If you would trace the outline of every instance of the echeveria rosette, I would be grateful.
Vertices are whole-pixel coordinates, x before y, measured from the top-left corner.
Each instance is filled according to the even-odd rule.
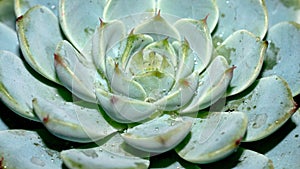
[[[40,122],[53,134],[62,139],[83,143],[97,142],[92,148],[79,147],[75,149],[65,150],[60,153],[60,158],[55,156],[62,150],[52,151],[48,149],[39,141],[36,133],[22,130],[10,130],[2,124],[0,135],[4,137],[11,137],[14,142],[28,138],[29,142],[20,142],[19,147],[13,148],[5,147],[5,152],[0,152],[0,167],[17,167],[21,165],[8,157],[18,152],[26,156],[22,164],[23,168],[42,167],[59,168],[62,162],[69,168],[128,168],[169,167],[198,168],[197,164],[211,163],[222,159],[236,151],[229,159],[231,168],[239,161],[235,168],[246,168],[254,165],[258,168],[272,168],[276,153],[284,147],[280,144],[265,156],[250,150],[238,148],[241,142],[251,142],[261,140],[273,134],[293,116],[297,124],[297,107],[292,97],[299,94],[299,77],[295,72],[299,71],[296,39],[299,35],[299,25],[295,18],[299,18],[299,4],[295,1],[285,2],[253,1],[209,1],[205,0],[191,1],[170,1],[166,0],[146,1],[99,0],[86,2],[59,0],[61,1],[38,1],[16,0],[15,2],[2,1],[1,9],[8,6],[5,11],[14,11],[10,7],[15,7],[15,14],[8,12],[0,17],[5,23],[0,25],[1,42],[0,61],[1,99],[8,107],[21,116]],[[268,29],[268,21],[273,25],[285,16],[272,10],[270,6],[277,6],[283,10],[289,11],[290,17],[285,19],[291,22],[283,22]],[[154,157],[150,157],[150,153],[166,153],[173,153],[166,162]],[[11,18],[17,16],[17,34],[5,24],[13,28]],[[200,165],[201,168],[219,166],[219,163]],[[24,152],[24,146],[33,146],[31,153]],[[291,161],[288,166],[297,167],[297,163]],[[292,136],[286,140],[295,144]],[[41,153],[46,155],[41,158],[35,155]],[[4,145],[7,140],[3,139],[0,145]],[[293,151],[293,156],[297,156],[298,151]],[[23,55],[18,52],[19,44]],[[277,162],[273,166],[283,166]],[[294,45],[286,45],[292,41]]]

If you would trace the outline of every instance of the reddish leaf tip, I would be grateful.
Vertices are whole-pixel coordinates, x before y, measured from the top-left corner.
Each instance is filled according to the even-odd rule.
[[[16,20],[16,22],[18,22],[23,19],[23,15],[19,16]]]
[[[47,117],[43,117],[43,123],[45,123],[49,122],[49,115],[45,116]]]

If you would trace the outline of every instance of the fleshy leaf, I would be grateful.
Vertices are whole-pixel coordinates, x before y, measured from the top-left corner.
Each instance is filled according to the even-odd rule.
[[[298,158],[300,156],[300,152],[299,148],[300,144],[299,138],[300,139],[299,134],[300,136],[300,109],[292,116],[291,121],[291,125],[289,126],[293,128],[287,128],[291,130],[291,132],[290,132],[285,136],[283,140],[279,140],[281,141],[274,147],[266,153],[266,156],[270,158],[273,162],[274,166],[274,168],[299,168],[300,164]],[[268,143],[264,146],[267,147],[270,145],[270,142],[265,142]],[[273,135],[276,136],[272,139],[276,140],[278,137],[277,135]]]
[[[192,113],[197,111],[201,109],[207,108],[209,106],[214,103],[224,95],[232,77],[234,67],[231,68],[230,69],[226,60],[223,56],[217,56],[212,62],[206,70],[200,77],[199,81],[198,88],[192,101],[187,106],[182,108],[182,110],[180,110],[180,113]]]
[[[0,43],[0,50],[6,50],[14,53],[18,56],[20,55],[19,50],[19,45],[18,38],[16,32],[4,24],[0,22],[0,38],[1,36]]]
[[[248,120],[246,114],[239,112],[218,112],[210,114],[206,119],[196,119],[191,131],[191,135],[188,135],[186,139],[175,149],[179,155],[184,159],[191,162],[201,164],[213,162],[225,157],[232,153],[239,145],[245,133],[247,128],[247,124]]]
[[[217,4],[219,7],[219,18],[217,30],[214,32],[213,37],[214,45],[219,45],[230,35],[234,32],[238,30],[245,29],[253,33],[262,39],[265,35],[267,31],[268,25],[267,9],[264,1],[260,0],[245,0],[241,1],[225,0],[216,0]]]
[[[105,21],[113,20],[116,19],[120,20],[124,23],[126,23],[126,30],[131,30],[137,26],[139,24],[140,24],[148,18],[152,16],[156,10],[156,4],[155,0],[140,1],[132,0],[125,0],[127,1],[119,0],[108,0],[104,12],[103,16]]]
[[[106,82],[98,73],[95,67],[85,60],[83,56],[79,53],[67,41],[61,41],[58,45],[56,49],[54,57],[55,61],[55,67],[58,78],[65,87],[74,94],[78,97],[86,101],[92,102],[96,102],[96,97],[94,91],[96,86],[100,86],[106,89]]]
[[[159,109],[166,111],[173,111],[178,109],[186,105],[191,99],[194,95],[196,90],[197,90],[198,84],[199,76],[197,73],[193,73],[193,74],[184,79],[180,79],[178,83],[174,85],[173,89],[166,94],[167,95],[163,97],[159,100],[155,102],[153,103],[158,106]]]
[[[170,37],[176,40],[180,40],[180,36],[178,31],[176,30],[174,26],[173,26],[164,19],[160,14],[160,12],[153,17],[139,25],[134,29],[134,33],[139,34],[151,34],[165,37],[166,38]]]
[[[115,44],[122,40],[125,36],[125,28],[123,23],[119,21],[111,21],[113,22],[106,23],[102,22],[103,26],[100,26],[97,30],[93,36],[92,48],[93,56],[93,60],[97,68],[102,74],[106,74],[105,59],[107,53]]]
[[[146,93],[142,86],[140,84],[133,80],[129,77],[127,75],[118,65],[119,64],[109,63],[111,64],[107,65],[107,69],[111,69],[110,70],[106,72],[114,72],[112,73],[111,73],[110,86],[113,93],[125,96],[131,98],[141,100],[145,100],[146,96]]]
[[[32,99],[36,97],[41,97],[45,99],[54,100],[62,100],[69,99],[70,95],[64,88],[55,86],[44,79],[31,69],[27,67],[29,65],[25,65],[19,57],[7,51],[0,51],[0,96],[2,101],[12,110],[22,116],[28,118],[35,120],[39,120],[35,116],[32,110]],[[30,85],[27,83],[30,82]]]
[[[107,114],[110,117],[116,121],[122,123],[128,123],[137,122],[143,120],[147,118],[154,113],[155,113],[157,108],[154,104],[134,99],[123,96],[110,93],[99,88],[100,89],[96,89],[96,94],[99,103]]]
[[[89,105],[86,103],[80,103],[83,105],[77,105],[73,103],[69,102],[65,102],[59,101],[56,102],[52,101],[48,101],[41,98],[33,99],[33,107],[34,111],[42,122],[46,126],[48,130],[58,137],[68,140],[78,142],[90,142],[101,139],[107,136],[116,131],[116,129],[112,128],[109,123],[105,121],[98,109],[98,105]]]
[[[263,70],[262,76],[264,77],[272,75],[276,75],[280,76],[285,79],[288,83],[291,89],[293,96],[300,94],[300,58],[299,60],[300,52],[299,48],[300,44],[300,24],[292,22],[283,22],[274,26],[269,30],[268,34],[267,39],[270,43],[265,59],[265,64]]]
[[[173,117],[166,114],[161,117],[156,118],[152,120],[139,125],[129,129],[121,135],[125,141],[125,142],[134,147],[143,151],[161,153],[170,150],[183,140],[190,131],[193,122],[193,118],[187,117]]]
[[[218,20],[219,14],[218,8],[214,0],[196,0],[198,1],[188,0],[183,1],[181,0],[174,0],[171,2],[167,0],[158,0],[158,10],[159,8],[164,16],[165,12],[167,14],[173,15],[177,17],[178,18],[188,18],[197,20],[205,18],[207,16],[209,16],[207,20],[207,23],[210,30],[210,32],[212,32],[217,24]]]
[[[202,72],[204,68],[206,68],[209,63],[211,59],[213,48],[211,36],[206,24],[206,20],[201,20],[201,21],[189,19],[179,19],[174,25],[179,32],[183,40],[184,37],[193,51],[196,53],[195,57],[195,61],[197,64],[195,63],[195,71]]]
[[[17,20],[17,30],[21,49],[24,56],[29,65],[42,75],[50,80],[58,83],[55,72],[53,55],[55,51],[56,45],[58,42],[62,40],[62,35],[60,34],[60,30],[57,17],[51,12],[48,8],[40,6],[35,6],[29,10],[22,16]]]
[[[252,86],[253,91],[247,91],[241,95],[230,99],[224,109],[230,111],[240,111],[245,112],[248,116],[249,121],[248,126],[247,133],[243,141],[255,141],[264,138],[272,133],[282,126],[291,116],[295,112],[296,108],[294,104],[293,98],[290,90],[287,83],[282,79],[276,76],[272,76],[263,78],[258,81],[254,84],[254,90]]]
[[[101,148],[112,153],[117,154],[123,156],[137,157],[146,158],[150,156],[150,153],[139,150],[127,144],[121,136],[120,133],[115,133],[107,137],[96,142],[97,145]]]
[[[245,30],[241,30],[236,32],[235,32],[224,41],[216,50],[219,55],[223,55],[227,60],[229,65],[233,65],[236,67],[228,90],[227,95],[233,95],[238,93],[244,90],[250,86],[255,80],[259,74],[262,67],[266,49],[267,47],[267,43],[259,40],[255,35]]]
[[[15,18],[16,18],[14,10],[14,1],[10,0],[3,0],[1,1],[0,2],[0,22],[3,23],[12,29],[15,30]]]
[[[75,149],[65,150],[61,152],[61,156],[64,162],[69,168],[76,169],[83,169],[81,168],[88,169],[100,168],[111,169],[147,169],[149,165],[149,161],[141,158],[135,157],[125,156],[117,154],[112,153],[100,147],[94,147],[96,148],[82,149]]]
[[[31,131],[19,130],[7,130],[3,131],[0,131],[0,138],[1,136],[0,143],[0,168],[14,168],[31,169],[35,168],[36,169],[50,169],[57,168],[61,167],[62,163],[58,152],[50,149],[45,145],[40,137],[37,133]]]
[[[217,168],[244,169],[254,169],[252,168],[261,169],[274,169],[274,167],[271,160],[267,157],[264,155],[251,150],[240,148],[236,152],[227,158],[224,159],[211,164],[207,164],[207,167],[213,169]],[[203,167],[206,168],[206,166]]]
[[[293,21],[299,23],[300,23],[300,1],[298,0],[282,0],[278,1],[270,0],[265,0],[268,11],[269,27],[270,28],[280,22],[287,21]]]
[[[26,0],[15,0],[14,6],[15,8],[15,12],[17,16],[18,17],[25,14],[30,8],[35,6],[38,5],[44,6],[52,10],[53,13],[57,16],[58,16],[58,4],[59,0]]]
[[[96,28],[99,24],[99,17],[101,18],[103,14],[104,7],[107,0],[91,0],[87,2],[83,3],[82,1],[78,1],[60,0],[59,7],[60,23],[64,33],[74,46],[80,51],[82,51],[86,44],[92,37],[94,33]]]

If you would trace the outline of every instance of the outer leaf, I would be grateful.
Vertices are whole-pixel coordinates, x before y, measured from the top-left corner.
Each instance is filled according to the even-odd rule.
[[[55,61],[55,67],[58,78],[64,86],[78,97],[86,101],[92,102],[96,102],[95,90],[96,86],[99,86],[106,89],[107,87],[106,82],[98,73],[95,67],[86,61],[84,57],[74,48],[66,41],[61,41],[57,46],[54,57]]]
[[[218,27],[216,31],[213,36],[214,44],[219,45],[230,35],[234,32],[241,29],[245,29],[253,33],[262,39],[265,35],[267,31],[268,26],[268,22],[267,11],[264,1],[260,0],[245,0],[241,1],[225,0],[216,0],[220,15],[218,23]]]
[[[210,32],[212,32],[217,24],[219,15],[219,11],[217,6],[214,0],[196,0],[198,1],[190,0],[184,0],[186,1],[178,0],[173,0],[172,2],[167,0],[158,0],[158,9],[160,9],[163,15],[166,14],[174,15],[179,18],[177,19],[184,18],[188,18],[197,20],[205,18],[207,16],[209,16],[207,20],[208,25]]]
[[[18,17],[25,14],[27,10],[28,10],[32,7],[37,5],[41,5],[46,7],[52,10],[53,13],[57,16],[58,16],[58,6],[59,0],[46,0],[40,1],[42,0],[14,0],[15,2],[14,4],[15,12],[17,16]]]
[[[278,1],[270,0],[265,0],[268,12],[269,20],[269,28],[275,25],[280,22],[285,21],[293,21],[299,23],[300,23],[300,1],[298,0],[282,0]]]
[[[195,58],[195,71],[199,72],[199,73],[203,71],[204,67],[205,69],[209,63],[211,59],[213,48],[212,41],[210,33],[206,24],[206,20],[196,21],[198,20],[186,19],[181,19],[177,21],[174,25],[179,32],[182,38],[186,39],[186,40],[189,44],[192,50],[193,49],[196,54]]]
[[[298,110],[292,117],[292,124],[293,128],[291,132],[273,148],[265,154],[273,161],[274,167],[275,168],[299,168],[300,164],[298,158],[300,155],[300,148],[299,150],[300,144],[300,136],[299,138],[300,132],[300,110]]]
[[[0,22],[0,38],[1,36],[0,43],[0,50],[6,50],[14,53],[18,56],[20,55],[19,50],[19,44],[16,32],[4,24]]]
[[[84,47],[88,41],[92,36],[96,28],[99,24],[99,16],[101,19],[106,1],[107,0],[91,0],[87,2],[77,1],[64,0],[60,0],[59,7],[60,24],[66,36],[79,51],[82,51]]]
[[[21,50],[26,60],[30,65],[34,69],[45,77],[55,82],[58,82],[55,72],[53,54],[55,50],[57,43],[62,39],[62,35],[60,34],[60,30],[57,17],[51,12],[48,8],[40,6],[35,6],[26,12],[26,14],[21,17],[17,21],[17,30],[19,38]]]
[[[37,120],[35,116],[32,111],[32,99],[36,97],[41,97],[48,100],[62,100],[69,99],[70,95],[65,89],[60,87],[54,86],[34,72],[32,69],[26,67],[20,58],[12,53],[5,51],[0,51],[0,96],[2,101],[12,110],[22,116],[30,119]],[[30,82],[30,85],[27,83]]]
[[[19,130],[6,130],[4,131],[0,131],[0,156],[1,160],[0,167],[3,168],[12,168],[33,169],[31,168],[40,169],[49,169],[58,168],[63,164],[59,156],[59,153],[55,151],[50,149],[43,143],[41,139],[37,133],[31,131]]]
[[[180,110],[180,113],[189,113],[196,112],[201,109],[207,108],[209,106],[214,103],[223,96],[229,84],[232,77],[233,69],[235,68],[229,68],[227,62],[224,57],[220,56],[217,56],[213,61],[200,78],[197,91],[196,90],[196,94],[193,99],[188,106],[185,107]]]
[[[101,89],[96,89],[96,95],[98,99],[98,101],[109,117],[110,117],[116,121],[122,123],[129,123],[136,122],[147,119],[150,116],[154,113],[155,113],[157,108],[154,104],[134,99],[123,96],[110,93]]]
[[[229,65],[233,65],[236,66],[229,88],[227,95],[233,95],[238,93],[244,90],[250,86],[255,80],[259,74],[261,70],[265,53],[267,47],[267,43],[259,40],[255,35],[245,30],[241,30],[234,33],[219,46],[216,50],[219,55],[223,55],[227,60]]]
[[[15,29],[15,19],[16,17],[14,11],[14,1],[10,0],[3,0],[1,1],[0,2],[0,22],[3,23],[12,29]]]
[[[127,30],[131,30],[136,27],[136,25],[140,24],[147,19],[153,15],[156,9],[156,1],[154,0],[141,1],[133,0],[125,0],[127,1],[119,0],[108,0],[104,12],[103,16],[105,21],[107,21],[117,19],[122,21],[127,24],[125,25]]]
[[[192,128],[191,133],[176,149],[177,153],[184,159],[191,162],[201,164],[216,161],[227,156],[235,150],[239,146],[240,142],[246,131],[247,127],[247,118],[246,114],[239,112],[222,112],[209,115],[207,119],[197,119]]]
[[[300,44],[300,24],[292,22],[283,22],[278,24],[271,28],[268,34],[267,38],[270,42],[270,43],[265,60],[265,64],[262,76],[264,77],[272,75],[276,75],[280,76],[285,79],[288,83],[291,89],[293,96],[300,94],[300,58],[299,60],[300,52],[299,48]]]
[[[54,102],[45,100],[41,98],[33,99],[33,105],[34,111],[37,115],[50,132],[57,136],[67,140],[78,142],[89,142],[101,139],[107,136],[116,131],[102,116],[98,109],[98,105],[91,105],[85,104],[79,105],[69,102],[64,102],[60,101]]]
[[[81,168],[88,169],[100,168],[111,169],[147,169],[149,165],[149,161],[136,157],[124,156],[112,153],[103,149],[99,147],[95,147],[97,148],[83,149],[74,149],[62,151],[61,155],[64,162],[69,168],[76,169],[83,169]]]
[[[269,135],[275,131],[285,123],[291,116],[295,111],[295,107],[292,95],[290,90],[286,82],[282,79],[276,76],[269,77],[263,78],[256,83],[254,88],[252,91],[244,93],[242,96],[237,96],[229,100],[224,110],[235,111],[241,111],[247,113],[249,121],[248,125],[247,134],[243,141],[254,141],[259,140]]]
[[[126,143],[134,147],[144,151],[160,153],[165,152],[173,148],[184,139],[189,132],[193,122],[193,118],[185,117],[173,117],[166,114],[161,117],[155,119],[139,125],[127,130],[122,136]]]
[[[227,158],[223,159],[223,160],[215,162],[216,163],[209,164],[203,167],[204,168],[214,169],[216,168],[245,169],[254,169],[252,168],[261,169],[274,169],[274,167],[271,160],[262,154],[255,152],[254,151],[241,148],[239,148],[236,152]]]

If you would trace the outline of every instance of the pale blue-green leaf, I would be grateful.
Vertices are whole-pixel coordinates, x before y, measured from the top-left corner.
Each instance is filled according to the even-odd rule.
[[[163,17],[159,13],[144,22],[136,27],[134,30],[134,33],[139,34],[151,34],[156,35],[160,37],[160,36],[164,38],[171,38],[176,40],[180,40],[180,36],[179,33],[173,25],[172,25]]]
[[[235,32],[226,39],[216,50],[217,54],[224,56],[227,60],[229,65],[232,65],[236,67],[234,71],[232,79],[228,90],[226,95],[234,95],[241,92],[250,86],[256,79],[260,72],[262,67],[266,49],[267,47],[267,43],[259,40],[260,38],[249,32],[245,30],[240,30]]]
[[[108,0],[104,12],[103,17],[105,21],[108,21],[116,19],[120,20],[125,24],[126,28],[127,31],[132,29],[143,22],[147,19],[154,15],[154,14],[156,10],[156,4],[155,0],[140,1],[134,0],[125,0],[127,1],[121,0]]]
[[[206,24],[206,20],[197,21],[199,20],[185,19],[181,19],[176,22],[175,23],[174,25],[179,32],[181,36],[182,39],[186,39],[190,46],[192,50],[196,53],[195,58],[195,71],[202,72],[204,68],[206,68],[209,63],[211,60],[213,48],[211,36]]]
[[[14,6],[16,15],[18,17],[25,14],[30,8],[37,5],[41,5],[46,7],[52,10],[53,13],[57,16],[58,16],[58,8],[59,0],[26,0],[15,0]]]
[[[138,149],[149,152],[161,153],[172,149],[184,139],[190,131],[193,122],[193,118],[187,117],[174,117],[166,114],[162,116],[128,129],[125,133],[121,134],[126,143]]]
[[[58,78],[63,85],[76,96],[86,101],[92,102],[96,102],[96,97],[94,92],[96,86],[98,87],[107,88],[106,80],[101,77],[98,73],[94,65],[86,61],[84,57],[67,41],[61,41],[57,46],[55,53],[55,67]]]
[[[175,80],[178,81],[181,79],[185,78],[190,75],[195,71],[198,73],[201,73],[196,71],[198,70],[194,70],[195,62],[196,55],[190,47],[190,46],[189,42],[185,40],[180,45],[178,49],[177,47],[178,53],[178,58],[176,67],[176,71]]]
[[[60,158],[59,152],[49,149],[44,143],[40,137],[36,132],[21,130],[6,130],[4,131],[0,131],[0,144],[1,164],[0,168],[14,169],[12,168],[33,169],[47,169],[60,168],[62,165],[62,161]]]
[[[99,27],[98,28],[93,36],[92,47],[92,54],[94,63],[99,71],[103,74],[106,74],[105,59],[108,51],[112,48],[125,37],[125,28],[123,23],[119,21],[113,21],[106,23],[101,23],[104,25]]]
[[[167,92],[165,96],[153,103],[158,106],[158,109],[166,111],[173,111],[181,108],[187,104],[192,98],[193,97],[198,86],[199,77],[198,73],[194,73],[187,77],[188,78],[181,79],[175,84],[171,91]]]
[[[119,65],[119,67],[125,70],[126,66],[128,63],[131,56],[140,51],[153,41],[153,37],[143,34],[134,34],[131,32],[127,37],[118,42],[114,45],[108,50],[106,52],[105,64],[111,64],[112,61]],[[110,73],[113,73],[107,70],[108,69],[106,66],[106,77],[107,75],[109,80],[111,76]],[[105,65],[108,66],[110,65]]]
[[[211,164],[207,164],[207,168],[215,169],[219,168],[234,169],[254,169],[252,168],[259,169],[274,169],[274,167],[271,160],[267,157],[264,155],[251,150],[240,148],[238,150],[227,158],[224,159]]]
[[[265,66],[263,67],[263,71],[262,76],[264,77],[272,75],[276,75],[280,76],[285,79],[288,83],[291,89],[293,96],[300,94],[300,58],[299,60],[300,52],[299,48],[300,44],[300,24],[292,22],[281,22],[270,29],[268,34],[267,39],[270,43],[265,59]]]
[[[254,86],[240,95],[234,96],[233,98],[229,98],[229,100],[223,110],[234,111],[240,111],[245,112],[248,116],[249,121],[248,126],[247,133],[243,141],[254,141],[262,139],[271,134],[283,125],[291,116],[295,111],[295,104],[290,90],[287,83],[279,77],[275,76],[269,76],[261,79],[252,85]]]
[[[179,155],[179,156],[188,161],[195,163],[203,164],[213,162],[224,158],[233,152],[238,147],[241,140],[246,132],[248,119],[246,114],[241,112],[216,112],[211,114],[205,119],[197,119],[194,124],[191,131],[191,135],[188,135],[186,139],[175,149]]]
[[[76,142],[90,142],[98,140],[103,138],[107,136],[116,131],[102,116],[97,105],[90,104],[82,102],[78,104],[70,102],[56,101],[51,101],[45,100],[41,98],[33,99],[33,110],[49,131],[58,137],[68,140]]]
[[[15,31],[6,25],[0,22],[0,38],[1,36],[0,43],[0,50],[6,50],[14,53],[18,56],[20,56],[19,48],[19,44],[17,35]]]
[[[124,156],[138,157],[147,158],[150,156],[150,153],[139,150],[127,144],[121,136],[120,133],[115,133],[107,137],[96,142],[95,143],[100,146],[99,147],[108,151],[112,153],[117,154]]]
[[[45,77],[50,80],[59,83],[55,73],[54,64],[54,59],[53,55],[55,51],[56,45],[58,42],[62,40],[62,35],[61,35],[57,17],[51,12],[48,8],[40,6],[35,6],[26,12],[22,17],[18,19],[17,24],[17,30],[21,49],[24,56],[26,60],[31,66],[34,69]]]
[[[275,25],[280,22],[287,21],[293,21],[299,23],[300,23],[300,1],[298,0],[276,0],[278,1],[270,0],[265,0],[266,5],[268,10],[269,28]]]
[[[12,29],[15,30],[15,24],[16,18],[14,10],[14,1],[12,0],[4,0],[0,1],[0,22],[1,22],[8,26]]]
[[[19,57],[12,53],[7,51],[0,51],[0,96],[2,101],[12,110],[22,116],[28,118],[35,120],[39,120],[35,116],[32,110],[32,99],[36,97],[41,97],[48,100],[62,100],[69,99],[70,95],[64,88],[55,86],[35,72],[34,70],[30,69],[28,65],[25,65]]]
[[[113,73],[109,73],[111,77],[110,80],[110,87],[113,93],[125,96],[126,97],[127,97],[140,100],[145,100],[146,96],[146,92],[143,87],[138,83],[136,81],[132,80],[130,76],[128,77],[127,73],[124,72],[119,66],[114,63],[110,62],[111,63],[106,65],[108,72],[112,72]]]
[[[74,169],[93,169],[97,168],[110,169],[147,169],[150,163],[149,161],[138,157],[125,156],[113,153],[106,150],[100,147],[94,147],[96,148],[82,149],[75,149],[65,150],[61,152],[61,157],[66,165],[68,167]]]
[[[229,84],[232,77],[233,71],[234,68],[229,68],[228,64],[226,60],[223,56],[217,56],[212,62],[206,70],[200,77],[199,81],[198,88],[193,99],[190,103],[190,104],[184,107],[180,111],[180,113],[192,113],[202,109],[206,108],[214,103],[222,97],[223,97]]]
[[[267,9],[264,1],[260,0],[245,0],[241,1],[227,0],[216,0],[217,4],[219,8],[219,16],[218,26],[216,30],[213,35],[214,45],[219,45],[230,35],[234,32],[241,29],[245,29],[253,33],[257,36],[263,39],[266,33],[268,28],[268,24]]]
[[[122,123],[128,123],[137,122],[146,119],[154,113],[155,113],[157,108],[154,104],[134,99],[119,95],[114,94],[103,90],[97,87],[96,91],[96,95],[99,103],[102,107],[108,116],[115,120],[116,121]]]
[[[74,46],[80,51],[82,51],[87,42],[91,39],[94,33],[96,28],[100,23],[99,18],[102,18],[104,7],[107,0],[90,0],[85,2],[79,1],[60,0],[59,5],[59,13],[60,23],[64,33]]]
[[[274,166],[274,168],[300,168],[299,155],[300,157],[300,136],[299,138],[300,132],[300,108],[291,118],[293,128],[291,132],[282,140],[274,147],[269,151],[265,155],[270,158],[273,162]]]
[[[215,2],[215,0],[196,0],[198,1],[192,0],[184,0],[186,1],[178,0],[169,1],[167,0],[158,0],[158,7],[161,11],[162,15],[167,14],[176,16],[179,19],[184,18],[188,18],[197,20],[204,19],[208,15],[207,22],[210,32],[212,32],[217,24],[219,16],[219,11],[217,6]]]

